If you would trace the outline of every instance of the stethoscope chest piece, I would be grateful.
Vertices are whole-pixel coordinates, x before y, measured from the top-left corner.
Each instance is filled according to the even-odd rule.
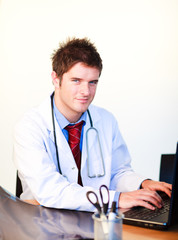
[[[93,178],[97,177],[101,177],[105,175],[104,159],[103,156],[101,147],[101,143],[99,138],[99,134],[97,129],[93,127],[90,127],[86,132],[86,141],[87,157],[87,161],[88,177]]]

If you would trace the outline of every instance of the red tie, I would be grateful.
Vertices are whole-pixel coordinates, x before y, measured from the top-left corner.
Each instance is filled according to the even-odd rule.
[[[69,125],[64,128],[68,131],[69,135],[69,137],[68,141],[72,152],[77,166],[79,171],[78,178],[78,183],[82,186],[83,186],[80,173],[81,163],[81,159],[80,142],[81,131],[82,129],[83,121],[82,121],[78,123],[73,125]]]

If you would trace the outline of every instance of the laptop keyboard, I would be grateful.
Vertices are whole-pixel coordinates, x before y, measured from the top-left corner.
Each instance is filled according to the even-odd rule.
[[[163,199],[163,203],[164,203],[162,208],[161,209],[157,208],[155,210],[151,210],[143,207],[135,207],[128,211],[124,213],[126,219],[127,218],[139,219],[146,220],[150,220],[165,213],[169,211],[170,203],[170,198],[166,197],[168,198]]]

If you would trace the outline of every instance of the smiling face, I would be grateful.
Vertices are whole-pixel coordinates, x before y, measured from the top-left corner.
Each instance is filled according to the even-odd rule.
[[[55,103],[59,111],[71,122],[76,122],[81,117],[82,113],[86,111],[88,107],[94,98],[99,77],[100,71],[96,68],[87,66],[80,62],[72,67],[69,71],[63,74],[61,81],[61,83],[55,72],[52,72],[52,77],[55,88],[55,96],[54,94]]]

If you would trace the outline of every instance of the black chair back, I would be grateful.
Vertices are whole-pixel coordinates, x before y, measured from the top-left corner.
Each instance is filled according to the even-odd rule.
[[[18,175],[18,171],[17,170],[16,183],[16,196],[19,197],[20,197],[21,193],[23,192],[22,187],[21,181]]]

